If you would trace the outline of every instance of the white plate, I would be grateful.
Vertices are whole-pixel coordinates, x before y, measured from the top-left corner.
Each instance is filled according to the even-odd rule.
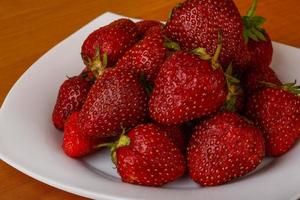
[[[150,199],[163,200],[170,199],[175,200],[179,199],[192,200],[196,199],[200,200],[241,199],[245,200],[262,199],[280,200],[285,199],[295,199],[300,193],[300,148],[299,144],[283,157],[277,159],[265,161],[255,172],[248,176],[226,185],[215,187],[200,187],[194,183],[187,177],[181,179],[162,188],[145,187],[122,183],[111,163],[108,152],[101,152],[81,160],[76,160],[66,157],[61,148],[62,133],[56,130],[51,123],[51,114],[59,86],[67,75],[71,76],[79,73],[83,66],[80,55],[80,48],[83,41],[90,32],[99,27],[107,24],[121,16],[110,13],[105,13],[54,47],[29,68],[26,72],[16,83],[7,96],[0,113],[0,158],[17,169],[32,177],[55,187],[80,195],[91,198],[116,200],[125,199],[135,200]],[[274,55],[273,66],[282,81],[293,81],[300,78],[300,50],[295,48],[280,44],[274,43]]]

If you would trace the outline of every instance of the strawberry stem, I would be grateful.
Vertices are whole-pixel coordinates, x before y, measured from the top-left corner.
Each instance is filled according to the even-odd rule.
[[[240,81],[236,78],[232,76],[232,62],[228,67],[225,73],[224,73],[226,80],[228,89],[228,93],[226,103],[225,101],[225,106],[224,106],[226,110],[234,112],[236,111],[236,104],[237,98],[241,91],[240,84],[239,86]]]
[[[116,166],[117,164],[116,151],[117,149],[122,147],[127,146],[130,144],[130,139],[129,137],[125,135],[126,131],[127,130],[123,128],[122,133],[120,136],[120,137],[114,144],[111,149],[111,157],[112,161]]]
[[[180,45],[177,43],[170,40],[170,39],[166,37],[163,39],[165,39],[164,43],[164,47],[174,51],[178,51],[181,50]]]
[[[222,48],[222,36],[220,30],[218,33],[217,46],[217,48],[215,53],[212,58],[211,63],[212,61],[212,67],[215,69],[217,69],[221,67],[221,66],[218,61]]]
[[[130,138],[124,134],[126,133],[126,128],[122,128],[122,132],[118,140],[114,142],[107,143],[103,143],[96,146],[95,148],[101,148],[106,147],[110,148],[111,153],[111,157],[112,161],[115,165],[117,164],[116,151],[117,149],[122,147],[127,146],[130,144]]]
[[[111,143],[102,143],[96,146],[95,148],[98,148],[96,149],[100,148],[107,147],[111,148],[114,144],[114,142],[109,142]]]
[[[253,0],[250,8],[248,9],[247,14],[248,17],[254,17],[256,13],[257,4],[257,0]]]

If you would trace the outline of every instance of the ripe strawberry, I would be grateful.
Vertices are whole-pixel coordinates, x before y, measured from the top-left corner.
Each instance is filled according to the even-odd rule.
[[[267,155],[272,156],[279,156],[287,152],[294,144],[299,137],[300,133],[300,99],[298,95],[300,94],[300,87],[296,87],[294,83],[292,84],[285,84],[281,86],[272,85],[272,88],[265,88],[257,92],[250,96],[247,105],[246,113],[248,117],[252,119],[259,128],[263,131],[266,142],[266,149]]]
[[[164,41],[161,28],[162,27],[156,26],[151,28],[146,34],[143,40],[141,40],[134,46],[128,51],[126,52],[122,58],[120,58],[115,68],[124,69],[128,69],[133,71],[139,74],[143,73],[148,81],[153,83],[158,73],[160,68],[164,61],[166,56],[167,50],[164,46]]]
[[[192,50],[199,47],[205,48],[210,55],[213,55],[217,47],[217,36],[218,32],[221,32],[223,37],[223,48],[220,57],[220,62],[223,67],[227,67],[231,62],[240,64],[238,66],[242,66],[240,63],[241,59],[240,52],[245,46],[243,35],[243,23],[239,12],[236,6],[232,0],[187,0],[174,8],[168,21],[165,27],[165,33],[167,37],[174,41],[179,43],[184,50]]]
[[[86,101],[79,115],[79,124],[82,129],[82,133],[87,136],[102,137],[115,136],[121,131],[121,127],[130,128],[135,126],[145,121],[147,114],[147,95],[138,78],[131,73],[125,70],[120,70],[115,68],[106,70],[102,76],[98,78],[89,93]]]
[[[242,80],[242,85],[246,93],[249,95],[258,90],[264,87],[266,85],[262,82],[267,82],[272,83],[277,85],[281,85],[281,81],[278,78],[274,71],[269,67],[251,67],[253,68],[249,68],[243,76],[241,80]]]
[[[82,75],[72,77],[64,81],[62,85],[60,87],[58,95],[54,109],[52,115],[52,121],[56,128],[63,130],[65,122],[70,115],[74,112],[79,111],[83,105],[85,101],[89,91],[92,84],[92,83],[93,82],[88,79],[84,78],[84,74],[80,74]]]
[[[262,34],[264,34],[265,40],[259,41],[249,40],[248,44],[248,48],[251,54],[251,62],[250,60],[251,65],[256,66],[268,67],[271,63],[273,54],[273,49],[272,42],[268,34],[266,32]]]
[[[92,153],[98,150],[97,145],[110,141],[110,138],[105,138],[93,139],[84,137],[83,138],[81,133],[79,132],[81,131],[78,125],[78,120],[79,112],[74,112],[68,119],[65,125],[65,127],[63,141],[62,147],[64,151],[67,155],[71,157],[76,158],[82,157]]]
[[[265,18],[256,15],[257,0],[253,0],[253,2],[246,16],[243,17],[244,29],[244,37],[245,39],[248,44],[248,49],[250,53],[251,57],[250,66],[269,67],[272,61],[273,49],[271,40],[268,34],[262,27],[263,23],[266,21]]]
[[[255,169],[260,164],[264,157],[265,150],[264,141],[261,131],[238,115],[232,112],[222,112],[202,122],[196,127],[188,146],[188,167],[191,178],[196,182],[204,186],[211,186],[223,184],[241,176],[245,175]]]
[[[165,133],[167,137],[169,137],[174,144],[180,149],[182,153],[185,153],[186,151],[187,141],[182,129],[182,127],[174,126],[166,126],[158,125],[157,123],[157,128],[158,126],[161,130],[161,131]]]
[[[162,124],[169,125],[175,125],[208,115],[218,110],[225,102],[227,94],[226,82],[221,68],[219,68],[214,57],[211,62],[202,59],[195,55],[181,51],[180,51],[173,54],[163,65],[157,77],[152,94],[150,98],[149,107],[150,114],[153,119]]]
[[[164,25],[161,22],[152,20],[143,20],[136,23],[136,24],[140,37],[143,38],[146,32],[151,28],[155,26],[159,26],[161,27]]]
[[[116,146],[115,159],[116,157],[116,166],[119,174],[124,182],[135,184],[151,186],[160,186],[175,180],[183,175],[186,167],[185,163],[185,159],[179,148],[162,132],[160,128],[153,124],[144,124],[136,127],[129,131],[128,135],[122,135]]]
[[[135,23],[128,19],[120,19],[113,22],[106,26],[100,28],[91,33],[85,40],[82,46],[81,54],[84,62],[88,67],[96,76],[103,73],[103,71],[106,65],[109,67],[114,66],[118,59],[133,45],[137,42],[138,38],[138,30]]]

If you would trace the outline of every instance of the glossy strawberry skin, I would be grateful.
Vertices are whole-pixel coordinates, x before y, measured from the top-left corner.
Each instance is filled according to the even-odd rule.
[[[78,120],[79,112],[74,112],[68,119],[65,126],[63,141],[62,147],[66,155],[73,158],[79,158],[90,154],[98,150],[97,145],[107,142],[108,142],[112,139],[108,138],[103,138],[93,139],[85,137],[82,137],[81,130],[78,125]]]
[[[188,162],[189,174],[194,181],[204,186],[211,186],[223,184],[241,176],[245,175],[255,169],[260,164],[264,157],[265,151],[264,140],[261,131],[247,122],[238,115],[232,112],[222,112],[204,121],[197,125],[188,146]]]
[[[101,27],[90,34],[85,40],[82,46],[81,51],[82,56],[83,60],[87,61],[89,59],[93,59],[96,54],[96,49],[98,48],[100,49],[100,53],[102,56],[105,52],[107,54],[108,62],[108,67],[113,66],[122,55],[133,45],[138,41],[138,37],[139,33],[135,23],[128,19],[119,19],[103,27]]]
[[[253,66],[254,67],[250,67],[243,76],[241,80],[242,87],[243,87],[246,94],[249,95],[262,88],[264,88],[264,82],[272,83],[277,85],[281,85],[281,81],[278,78],[275,72],[269,67],[265,67]]]
[[[147,116],[147,95],[138,77],[127,71],[115,68],[106,70],[102,76],[98,78],[89,93],[86,101],[79,115],[79,123],[83,134],[92,137],[102,137],[115,136],[121,133],[122,128],[131,128],[145,121]]]
[[[151,186],[161,186],[177,179],[184,174],[186,166],[184,157],[178,147],[156,126],[152,124],[143,124],[133,129],[127,134],[130,139],[130,144],[126,146],[117,149],[116,156],[117,154],[117,169],[124,182],[135,184]]]
[[[157,77],[152,94],[150,98],[149,107],[150,114],[153,119],[161,124],[170,125],[174,125],[178,124],[208,115],[218,110],[225,102],[227,94],[227,87],[224,75],[221,69],[213,69],[210,62],[201,60],[200,58],[194,55],[181,51],[173,54],[163,65]]]
[[[273,54],[273,49],[272,42],[269,36],[265,31],[264,34],[266,41],[255,41],[251,39],[249,39],[248,43],[248,47],[251,57],[250,64],[253,66],[265,67],[269,67],[271,63]]]
[[[167,54],[167,50],[164,46],[164,41],[161,28],[162,27],[156,26],[151,28],[146,34],[145,37],[136,44],[128,51],[124,55],[122,58],[120,58],[115,68],[124,69],[128,69],[138,74],[144,74],[146,79],[151,83],[153,83],[158,73],[161,66],[165,60]]]
[[[62,85],[60,87],[58,95],[54,109],[52,115],[52,119],[54,126],[58,129],[59,129],[63,130],[65,122],[70,115],[74,112],[79,111],[82,107],[85,101],[92,84],[93,83],[80,76],[75,76],[73,77],[68,79],[64,81]]]
[[[299,137],[300,133],[300,98],[288,92],[278,88],[265,88],[253,94],[249,99],[247,106],[246,113],[249,118],[253,120],[258,127],[263,131],[266,142],[266,149],[267,155],[272,156],[278,156],[282,155],[291,149]]]
[[[241,65],[241,58],[240,53],[245,45],[243,34],[243,24],[241,16],[237,8],[232,0],[187,0],[175,9],[174,7],[170,20],[166,23],[165,32],[166,36],[172,40],[179,43],[184,50],[192,50],[199,47],[205,48],[210,55],[214,55],[217,45],[218,32],[222,33],[222,40],[223,46],[220,57],[220,62],[225,69],[231,62]],[[248,62],[247,60],[242,62]]]
[[[140,37],[143,38],[146,32],[151,28],[155,26],[163,27],[162,26],[164,25],[161,22],[153,20],[143,20],[136,23],[136,24]]]
[[[175,126],[166,126],[158,125],[157,123],[157,125],[161,130],[161,131],[165,133],[166,136],[170,138],[173,143],[180,149],[182,153],[185,153],[186,151],[187,144],[187,140],[182,128],[183,127]]]

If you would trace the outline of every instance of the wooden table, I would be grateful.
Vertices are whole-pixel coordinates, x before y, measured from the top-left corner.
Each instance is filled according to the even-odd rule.
[[[87,1],[81,0],[74,1],[70,0],[50,1],[29,0],[25,1],[20,0],[8,1],[1,0],[0,3],[0,75],[0,106],[6,95],[15,82],[30,65],[52,47],[69,35],[90,21],[106,11],[111,11],[132,17],[161,20],[165,20],[170,9],[176,4],[177,0],[132,0],[128,1],[118,0],[91,0]],[[300,47],[300,17],[298,13],[300,6],[299,0],[286,0],[282,1],[272,0],[260,0],[258,13],[262,13],[268,19],[266,27],[273,40],[295,46]],[[0,160],[0,199],[85,199],[54,188],[35,180],[9,166]],[[244,13],[249,5],[251,0],[235,0],[242,13]]]

